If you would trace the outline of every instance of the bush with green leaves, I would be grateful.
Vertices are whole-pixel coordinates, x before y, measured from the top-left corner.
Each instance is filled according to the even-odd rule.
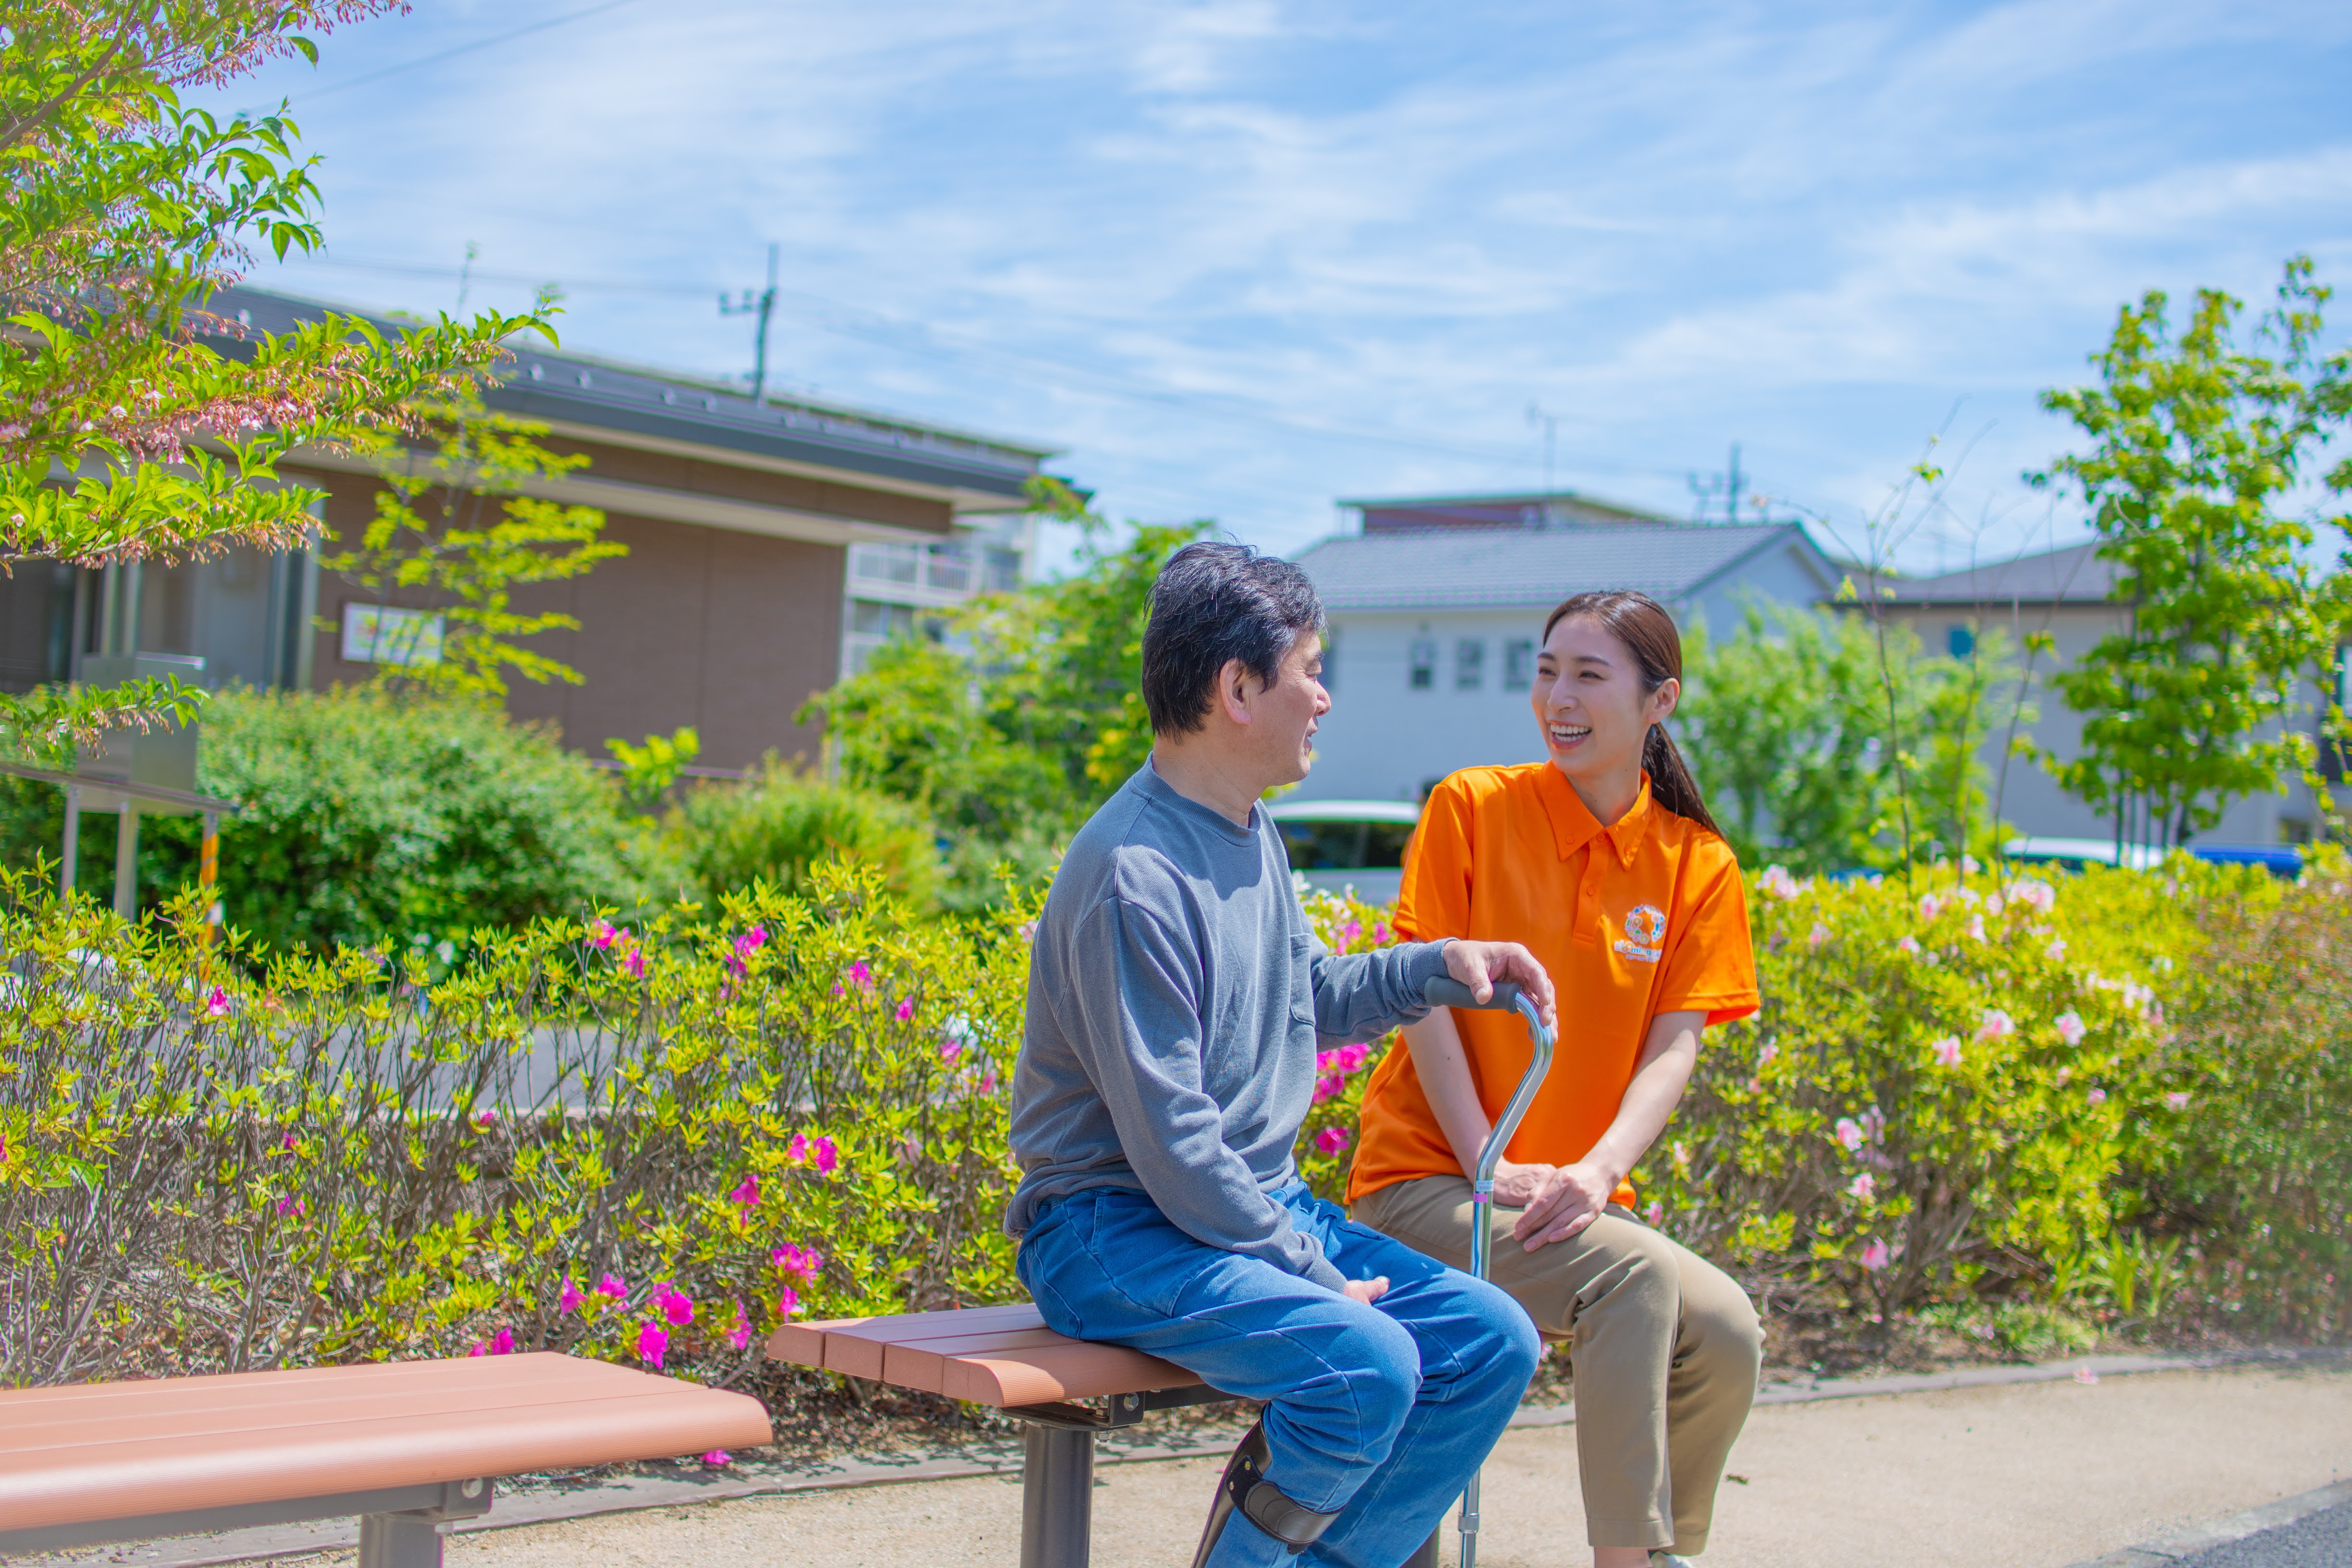
[[[1011,910],[979,922],[926,921],[883,891],[875,868],[819,868],[802,899],[772,893],[637,921],[547,920],[488,938],[458,973],[436,984],[419,955],[283,953],[254,975],[205,939],[192,900],[142,927],[6,878],[0,946],[11,1001],[0,1032],[0,1385],[546,1347],[789,1392],[761,1363],[760,1342],[786,1319],[1002,1300],[1017,1292],[999,1221],[1015,1173],[1006,1155],[1004,1082],[1017,1042],[1027,945]]]
[[[830,856],[877,866],[889,892],[924,909],[934,905],[941,887],[940,859],[934,830],[918,808],[890,796],[831,782],[772,757],[761,771],[746,782],[701,780],[686,790],[665,821],[660,837],[687,888],[709,900],[761,883],[783,893],[806,889],[815,867]]]

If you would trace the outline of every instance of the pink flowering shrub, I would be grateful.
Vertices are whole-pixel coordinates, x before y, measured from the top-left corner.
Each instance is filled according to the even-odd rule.
[[[1318,1056],[1318,1075],[1309,1112],[1294,1146],[1294,1156],[1305,1179],[1320,1194],[1335,1202],[1343,1202],[1365,1086],[1372,1070],[1397,1040],[1393,1035],[1375,1040],[1319,1047]],[[1313,890],[1301,900],[1308,919],[1328,949],[1334,953],[1363,952],[1392,944],[1396,939],[1386,920],[1390,910],[1365,904],[1349,894]]]

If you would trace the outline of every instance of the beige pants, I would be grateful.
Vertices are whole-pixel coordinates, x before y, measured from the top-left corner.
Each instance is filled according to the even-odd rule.
[[[1576,1237],[1526,1252],[1509,1233],[1522,1210],[1496,1208],[1492,1218],[1489,1278],[1522,1305],[1546,1339],[1569,1341],[1574,1385],[1577,1443],[1590,1543],[1597,1547],[1667,1548],[1685,1555],[1704,1551],[1723,1467],[1753,1401],[1760,1364],[1761,1337],[1756,1312],[1739,1287],[1719,1269],[1613,1205]],[[1395,1184],[1370,1193],[1352,1206],[1351,1217],[1451,1266],[1469,1267],[1472,1185],[1462,1176],[1440,1175]]]

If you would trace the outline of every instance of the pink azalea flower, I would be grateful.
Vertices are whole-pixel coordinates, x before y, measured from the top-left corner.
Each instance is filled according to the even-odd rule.
[[[2063,937],[2053,937],[2045,949],[2046,956],[2053,961],[2063,960],[2068,948]]]
[[[814,1141],[814,1148],[815,1167],[819,1173],[829,1175],[838,1168],[839,1161],[837,1151],[834,1142],[828,1136],[819,1135]]]
[[[1873,1105],[1865,1109],[1860,1120],[1860,1126],[1866,1142],[1883,1142],[1887,1121],[1876,1106]]]
[[[866,961],[859,959],[851,964],[847,973],[850,982],[860,989],[872,989],[871,970]]]
[[[1847,1188],[1848,1194],[1860,1201],[1871,1202],[1874,1195],[1874,1177],[1867,1172],[1856,1176]]]
[[[902,1000],[893,1014],[894,1020],[902,1023],[908,1022],[913,1017],[916,1011],[916,1003],[911,996]]]
[[[1382,946],[1387,944],[1390,939],[1390,931],[1385,921],[1376,921],[1372,931],[1372,942],[1375,946]]]
[[[1924,922],[1933,922],[1945,906],[1945,901],[1933,893],[1923,895],[1919,902],[1919,918]]]
[[[1758,1067],[1759,1070],[1769,1066],[1778,1056],[1778,1047],[1776,1043],[1767,1043],[1759,1050]]]
[[[796,1276],[804,1283],[812,1281],[822,1268],[824,1258],[822,1253],[813,1248],[803,1248],[793,1244],[785,1244],[772,1250],[771,1264],[781,1272]]]
[[[510,1327],[502,1327],[488,1342],[488,1351],[490,1355],[506,1355],[514,1353],[515,1344],[513,1332]]]
[[[1801,892],[1802,887],[1789,872],[1785,867],[1777,864],[1767,867],[1760,876],[1758,884],[1759,890],[1769,896],[1782,900],[1795,899]]]
[[[758,1205],[761,1197],[761,1188],[756,1173],[747,1173],[741,1184],[729,1194],[730,1200],[738,1206],[746,1208]]]
[[[799,1298],[797,1292],[789,1286],[779,1289],[777,1300],[777,1309],[780,1319],[788,1319],[799,1309]]]
[[[740,1300],[734,1302],[734,1318],[725,1335],[731,1347],[739,1351],[745,1349],[752,1337],[753,1328]]]
[[[787,1159],[794,1163],[804,1163],[808,1155],[809,1144],[805,1134],[795,1133],[787,1149]]]
[[[281,1149],[290,1152],[298,1149],[298,1142],[295,1133],[289,1131],[284,1134],[281,1143]]]
[[[983,1095],[993,1095],[996,1091],[998,1081],[994,1073],[991,1072],[984,1075],[979,1087],[980,1092]]]
[[[1315,1136],[1314,1146],[1325,1155],[1336,1155],[1347,1150],[1353,1143],[1353,1132],[1344,1126],[1326,1127]]]
[[[641,1323],[636,1341],[635,1352],[639,1359],[656,1371],[662,1370],[664,1357],[670,1337],[667,1330],[656,1321]]]
[[[2103,1089],[2094,1087],[2086,1095],[2086,1102],[2091,1106],[2095,1107],[2104,1104],[2108,1097]]]
[[[1316,1066],[1318,1073],[1328,1073],[1335,1069],[1337,1052],[1330,1050],[1319,1050],[1316,1057]]]
[[[1830,928],[1823,922],[1815,921],[1808,934],[1807,942],[1809,947],[1817,949],[1828,942],[1832,934]]]
[[[1344,1089],[1344,1079],[1336,1074],[1320,1077],[1316,1080],[1310,1101],[1318,1104],[1341,1094]]]
[[[1982,914],[1971,914],[1965,932],[1970,939],[1979,942],[1987,941],[1987,933]]]
[[[485,1110],[477,1114],[474,1120],[477,1129],[486,1131],[494,1126],[497,1121],[497,1113],[492,1110]]]
[[[596,1294],[615,1300],[625,1300],[628,1294],[628,1289],[624,1279],[614,1274],[607,1272],[601,1277],[595,1289]]]
[[[1341,1073],[1351,1074],[1363,1068],[1370,1058],[1370,1048],[1368,1043],[1352,1043],[1342,1046],[1335,1054]]]
[[[2069,1067],[2063,1067],[2055,1073],[2053,1080],[2057,1086],[2063,1087],[2069,1082],[2073,1075],[2073,1069]]]
[[[1934,1042],[1931,1048],[1938,1064],[1947,1068],[1956,1068],[1960,1066],[1964,1048],[1957,1036],[1947,1036]]]
[[[559,1315],[573,1312],[582,1306],[585,1299],[572,1278],[568,1276],[564,1279],[557,1308]]]
[[[215,985],[208,994],[205,1003],[205,1012],[208,1016],[216,1018],[226,1017],[231,1010],[231,1004],[227,994],[222,986]]]
[[[950,1065],[956,1061],[964,1048],[961,1040],[951,1038],[943,1042],[940,1048],[940,1056],[942,1063]]]
[[[723,1449],[713,1449],[700,1456],[700,1462],[709,1467],[720,1468],[731,1464],[731,1455]]]
[[[2086,1033],[2086,1026],[2075,1012],[2070,1010],[2058,1016],[2053,1022],[2063,1042],[2070,1047],[2079,1044]]]
[[[1654,1200],[1646,1206],[1645,1216],[1648,1224],[1654,1228],[1662,1224],[1664,1213],[1662,1201]]]
[[[279,1197],[275,1205],[275,1212],[280,1215],[300,1215],[306,1213],[307,1205],[304,1201],[290,1195]]]
[[[1896,950],[1906,954],[1916,955],[1920,951],[1920,945],[1915,936],[1906,934],[1896,943]]]
[[[623,962],[623,967],[633,978],[640,980],[645,979],[646,966],[643,947],[634,947]]]
[[[1883,1240],[1874,1239],[1864,1248],[1860,1258],[1861,1265],[1866,1271],[1874,1272],[1885,1269],[1891,1259],[1890,1249]]]
[[[2055,889],[2046,881],[2028,879],[2016,882],[2009,889],[2011,900],[2045,913],[2053,909],[2056,899]]]
[[[589,946],[599,951],[609,949],[620,933],[619,929],[600,918],[591,922],[587,939]]]
[[[1858,1151],[1866,1140],[1860,1125],[1851,1117],[1840,1117],[1834,1124],[1833,1134],[1836,1142],[1850,1154]]]
[[[671,1325],[681,1326],[690,1325],[694,1318],[694,1304],[690,1298],[666,1280],[655,1286],[650,1300]]]
[[[1362,929],[1360,922],[1351,917],[1334,930],[1335,945],[1343,952],[1361,934]]]
[[[2008,1037],[2015,1033],[2015,1022],[2004,1010],[1985,1008],[1977,1036],[1978,1039],[1991,1039]]]

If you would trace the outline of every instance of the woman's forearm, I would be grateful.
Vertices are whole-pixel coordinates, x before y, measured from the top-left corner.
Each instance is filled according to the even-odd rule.
[[[1479,1152],[1492,1128],[1484,1110],[1451,1008],[1433,1008],[1423,1020],[1403,1026],[1401,1030],[1411,1054],[1415,1074],[1434,1116],[1465,1175],[1474,1174]]]
[[[1705,1014],[1692,1012],[1662,1015],[1654,1019],[1641,1058],[1612,1124],[1586,1157],[1586,1163],[1599,1167],[1612,1185],[1624,1180],[1664,1129],[1680,1100],[1695,1066],[1699,1035],[1705,1025]]]

